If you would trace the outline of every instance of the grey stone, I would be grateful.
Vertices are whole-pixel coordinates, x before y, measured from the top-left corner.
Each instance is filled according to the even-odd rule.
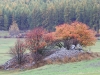
[[[73,50],[68,50],[65,48],[61,48],[61,50],[55,52],[49,56],[48,56],[43,60],[48,60],[49,59],[53,60],[57,58],[61,59],[65,57],[72,57],[78,55],[78,54],[83,52],[85,51]]]

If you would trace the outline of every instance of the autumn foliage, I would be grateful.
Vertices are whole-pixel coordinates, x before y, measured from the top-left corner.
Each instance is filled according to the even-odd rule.
[[[61,48],[63,46],[69,50],[72,48],[70,47],[74,45],[76,47],[73,49],[81,50],[76,46],[79,44],[84,47],[89,46],[95,44],[96,38],[95,39],[95,34],[96,34],[94,30],[90,29],[86,24],[79,22],[75,21],[75,22],[69,24],[65,23],[67,24],[63,24],[55,27],[57,29],[53,32],[49,32],[43,28],[41,27],[35,28],[32,30],[30,30],[27,34],[26,32],[26,37],[24,42],[19,40],[18,39],[15,45],[15,46],[10,48],[10,52],[16,59],[18,64],[21,65],[22,65],[24,61],[27,61],[24,59],[28,59],[24,56],[24,54],[26,50],[26,47],[29,51],[30,49],[30,54],[28,54],[32,56],[30,58],[32,64],[35,64],[33,63],[32,62],[35,62],[36,67],[37,66],[42,62],[43,62],[41,65],[45,64],[44,63],[43,60],[45,57],[50,55],[53,51],[44,52],[45,48],[49,49],[48,48],[48,46],[52,47],[52,45],[57,46]],[[88,58],[88,54],[81,54],[77,57],[79,58],[72,57],[74,58],[68,58],[66,57],[62,59],[58,59],[57,57],[56,61],[59,62],[57,61],[69,62],[69,61],[73,62],[78,60],[79,61],[85,59],[92,59],[90,58],[92,57]],[[46,64],[47,63],[52,63],[52,60],[47,60]],[[49,54],[48,52],[49,52],[50,52]],[[47,53],[47,55],[45,54]],[[44,54],[44,57],[43,55]]]
[[[92,45],[94,44],[96,40],[95,36],[95,32],[86,25],[86,24],[79,22],[75,21],[77,22],[74,22],[70,24],[64,24],[54,27],[57,29],[53,32],[49,32],[41,27],[35,28],[34,29],[29,31],[27,34],[26,40],[25,40],[27,48],[29,49],[32,55],[33,59],[36,59],[36,61],[41,60],[38,58],[36,58],[40,56],[40,58],[42,54],[44,49],[45,49],[45,47],[50,45],[51,44],[57,42],[55,41],[59,42],[59,40],[63,42],[64,43],[64,47],[67,47],[67,49],[71,49],[70,48],[73,43],[75,46],[79,43],[80,45],[85,47],[88,46]],[[35,53],[35,57],[34,55]]]
[[[41,51],[41,50],[45,48],[45,46],[46,46],[53,42],[54,40],[54,36],[53,38],[52,33],[48,33],[45,29],[41,28],[36,28],[27,33],[27,35],[26,42],[29,49],[32,53]]]
[[[56,39],[59,40],[65,40],[76,39],[81,45],[85,47],[88,46],[93,45],[94,44],[96,40],[95,36],[95,32],[86,25],[86,24],[79,22],[75,21],[77,22],[74,22],[70,24],[64,24],[54,27],[56,28],[55,35]]]
[[[96,32],[95,31],[89,28],[86,24],[79,22],[75,22],[71,24],[74,28],[75,30],[75,34],[77,35],[76,38],[80,43],[81,45],[85,46],[89,46],[94,45],[96,41],[96,36],[95,38]]]
[[[66,24],[68,23],[64,24],[54,27],[56,28],[55,32],[52,32],[48,33],[48,31],[40,27],[39,29],[39,27],[32,30],[27,33],[27,35],[26,42],[28,47],[31,52],[38,52],[45,48],[45,46],[47,46],[51,44],[52,42],[62,40],[65,42],[65,45],[69,45],[68,47],[70,47],[70,42],[71,44],[75,44],[76,45],[78,43],[85,47],[88,46],[92,45],[94,44],[96,40],[95,35],[95,31],[94,31],[87,26],[86,24],[79,22],[76,21],[70,24]]]

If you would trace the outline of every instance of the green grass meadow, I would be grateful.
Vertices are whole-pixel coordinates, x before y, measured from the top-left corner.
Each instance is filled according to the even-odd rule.
[[[1,75],[100,75],[100,58],[96,58],[96,59],[84,61],[71,63],[64,64],[48,65],[35,69],[23,71],[18,70],[14,71],[2,71],[1,69],[0,74]],[[8,38],[6,39],[0,38],[0,63],[1,65],[5,63],[5,62],[11,58],[12,57],[8,54],[5,54],[9,52],[9,48],[14,45],[14,44],[16,40],[17,39],[8,39]],[[100,52],[100,40],[98,40],[95,45],[87,48],[87,49],[91,48],[92,51],[96,52]]]
[[[98,40],[95,45],[89,47],[92,51],[96,52],[100,52],[100,40]]]
[[[0,55],[1,61],[0,59],[0,64],[4,64],[5,62],[11,58],[12,57],[8,54],[9,52],[10,47],[13,46],[16,40],[17,39],[12,39],[6,38],[8,39],[0,38]]]
[[[9,32],[7,31],[0,31],[0,36],[8,36],[9,34]]]

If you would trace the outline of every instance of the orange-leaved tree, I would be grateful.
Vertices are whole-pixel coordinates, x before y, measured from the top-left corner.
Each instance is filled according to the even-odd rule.
[[[41,27],[37,27],[39,28],[36,28],[32,30],[27,33],[26,44],[28,48],[32,54],[33,59],[36,55],[36,57],[38,57],[37,54],[42,54],[42,52],[45,47],[46,46],[52,43],[53,40],[54,42],[54,39],[51,33],[49,33],[44,29]],[[34,58],[36,59],[37,62],[38,60],[38,58]],[[35,53],[35,56],[34,55]]]
[[[94,45],[96,41],[96,36],[95,38],[96,32],[93,30],[89,28],[91,27],[89,27],[85,24],[80,22],[74,21],[76,22],[71,23],[71,26],[74,28],[75,32],[74,32],[76,36],[75,37],[79,42],[81,45],[85,47],[88,46]]]
[[[73,44],[73,42],[77,41],[77,43],[79,43],[83,46],[85,46],[83,47],[89,46],[94,44],[96,40],[95,35],[95,31],[94,31],[87,26],[86,24],[79,22],[76,21],[70,24],[63,24],[55,27],[56,29],[55,33],[54,31],[56,39],[59,40],[64,40],[65,46],[67,46],[68,50],[69,49],[71,44]]]
[[[70,36],[70,32],[71,28],[70,30],[71,26],[68,24],[64,24],[62,25],[56,26],[55,29],[56,27],[55,36],[57,40],[65,39],[68,39]]]
[[[64,47],[67,47],[67,49],[70,49],[70,45],[76,41],[78,40],[75,40],[75,36],[76,36],[75,32],[74,27],[69,24],[65,23],[67,24],[63,24],[55,27],[56,29],[56,31],[54,33],[57,41],[58,40],[62,40],[64,43]]]

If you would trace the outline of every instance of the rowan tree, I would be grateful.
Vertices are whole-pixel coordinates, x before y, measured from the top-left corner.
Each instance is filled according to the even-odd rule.
[[[85,47],[88,46],[95,44],[96,39],[95,36],[95,32],[91,29],[85,24],[80,22],[74,21],[76,22],[74,22],[70,24],[64,24],[54,27],[56,28],[55,35],[56,39],[61,40],[63,40],[65,45],[65,47],[66,45],[69,50],[71,44],[73,44],[77,43],[75,44],[79,43],[83,46]]]
[[[79,42],[81,45],[85,47],[88,46],[94,45],[96,41],[96,36],[95,38],[96,32],[94,30],[90,29],[90,27],[83,23],[79,22],[76,21],[76,22],[71,23],[71,24],[75,31],[75,37]]]
[[[52,43],[53,40],[54,42],[54,39],[51,33],[49,33],[44,29],[42,27],[38,28],[40,27],[36,28],[32,30],[27,33],[26,43],[28,48],[30,51],[32,55],[33,59],[35,59],[35,61],[38,61],[39,60],[39,56],[36,56],[40,54],[41,56],[43,49],[44,51],[45,46],[46,46]]]
[[[72,37],[74,37],[74,28],[69,24],[63,24],[55,27],[56,29],[55,34],[56,40],[60,40],[63,41],[64,45],[64,47],[67,47],[67,49],[70,49],[70,45],[73,44],[74,41],[71,39],[76,39]]]

